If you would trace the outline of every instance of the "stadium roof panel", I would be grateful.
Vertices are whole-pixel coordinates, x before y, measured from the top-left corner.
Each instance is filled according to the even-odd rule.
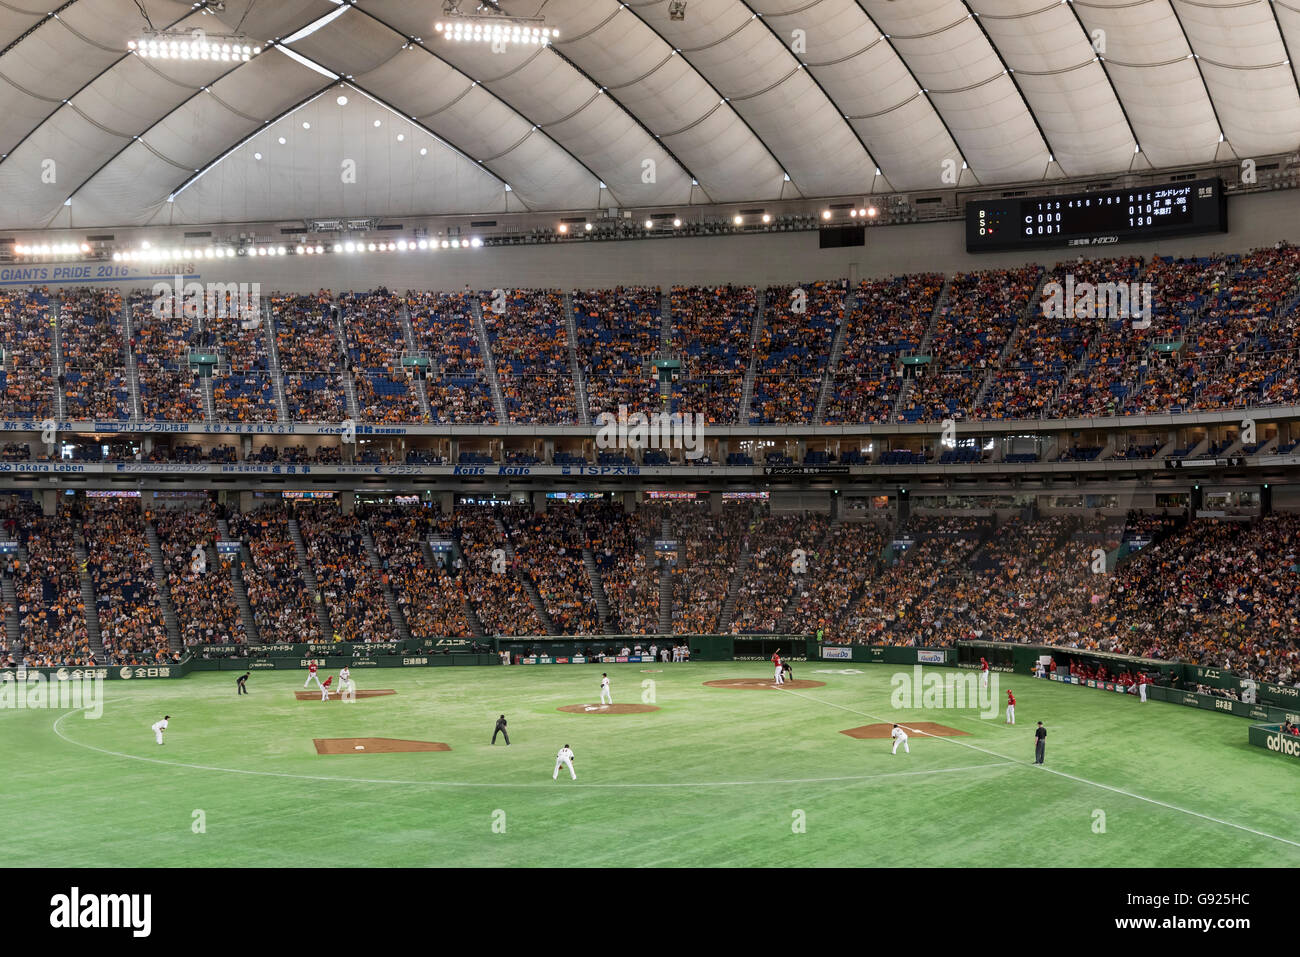
[[[684,20],[671,19],[667,4],[629,6],[612,0],[512,0],[504,5],[511,16],[540,17],[560,35],[549,47],[455,43],[434,32],[429,8],[400,0],[360,0],[344,9],[334,0],[230,1],[213,16],[168,0],[145,2],[153,26],[171,31],[239,32],[264,44],[264,54],[236,63],[143,59],[126,48],[146,27],[135,0],[71,0],[47,13],[0,9],[0,187],[7,199],[0,227],[37,228],[63,221],[62,207],[72,198],[71,223],[81,227],[352,214],[497,212],[510,206],[538,211],[757,201],[1055,179],[1288,152],[1300,145],[1300,86],[1291,53],[1300,46],[1300,15],[1264,4],[1082,4],[1019,0],[690,0]],[[311,103],[328,82],[312,64],[340,77],[409,125],[411,134],[397,142],[395,123],[363,130],[325,119],[306,136],[287,137],[286,148],[263,150],[258,188],[235,204],[211,197],[213,187],[246,188],[242,143]],[[399,183],[391,201],[364,187],[348,192],[334,169],[355,154],[366,157],[358,177]],[[419,186],[411,163],[428,141],[455,187]],[[198,172],[205,173],[174,204],[166,199]],[[274,51],[288,37],[297,61]]]

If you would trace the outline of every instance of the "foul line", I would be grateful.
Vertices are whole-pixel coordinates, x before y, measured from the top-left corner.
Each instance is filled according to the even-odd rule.
[[[1217,818],[1108,785],[1086,779],[1042,765],[1036,765],[976,746],[952,737],[934,735],[918,729],[915,733],[971,749],[992,756],[1005,759],[1010,763],[1028,767],[1038,767],[1045,771],[1071,780],[1172,810],[1218,824],[1230,827],[1300,848],[1300,842],[1295,841],[1228,821]],[[891,724],[895,722],[881,716],[861,711],[791,690],[780,689],[786,693],[819,703]]]
[[[549,785],[542,783],[500,783],[437,781],[413,781],[386,779],[369,779],[228,768],[170,761],[113,751],[73,740],[63,733],[59,726],[64,719],[87,709],[68,711],[54,721],[51,729],[65,742],[106,755],[165,766],[225,773],[342,783],[383,784],[410,786],[480,788],[543,788],[556,786],[554,781]],[[702,782],[589,783],[582,786],[592,788],[625,789],[648,788],[698,788],[812,784],[863,781],[887,778],[973,771],[1007,766],[1020,763],[1012,759],[1001,762],[962,767],[893,772],[869,775],[778,780]]]

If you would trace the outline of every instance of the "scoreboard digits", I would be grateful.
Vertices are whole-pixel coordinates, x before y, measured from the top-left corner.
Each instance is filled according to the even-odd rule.
[[[1176,235],[1227,231],[1226,199],[1219,179],[1209,180],[1080,194],[976,201],[967,204],[967,252],[998,251],[1031,248],[1099,245]]]

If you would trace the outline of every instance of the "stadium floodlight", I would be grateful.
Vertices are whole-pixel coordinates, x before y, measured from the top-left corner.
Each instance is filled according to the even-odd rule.
[[[512,16],[490,0],[481,0],[472,14],[460,10],[461,0],[444,0],[443,13],[446,19],[435,22],[435,32],[448,41],[486,44],[495,52],[500,52],[512,44],[526,46],[547,46],[559,37],[558,29],[546,27],[544,18]]]
[[[147,30],[138,37],[127,42],[127,51],[145,59],[164,59],[234,63],[246,62],[263,51],[262,44],[246,36],[235,34],[212,34],[200,29],[189,31]]]

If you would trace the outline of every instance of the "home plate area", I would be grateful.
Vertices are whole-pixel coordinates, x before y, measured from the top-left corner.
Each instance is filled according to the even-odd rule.
[[[354,692],[353,696],[358,699],[390,695],[395,695],[395,690],[367,689]],[[319,691],[300,691],[295,691],[296,699],[300,701],[323,700]],[[344,693],[331,691],[328,701],[335,701],[344,700]]]
[[[736,678],[707,681],[703,683],[705,687],[724,688],[761,689],[783,688],[788,689],[803,689],[820,687],[824,686],[825,682],[810,680],[788,680],[777,686],[772,679],[752,678]]]
[[[635,704],[589,704],[563,705],[556,710],[568,713],[605,715],[612,714],[636,714],[653,712],[660,710],[657,705]]]
[[[440,742],[423,741],[383,738],[330,738],[328,739],[312,739],[318,754],[334,755],[349,754],[398,753],[451,751],[450,745]]]
[[[953,736],[968,736],[968,732],[931,722],[899,723],[909,735],[942,737]],[[893,725],[888,723],[877,723],[844,730],[839,733],[858,739],[887,739],[891,737]]]

